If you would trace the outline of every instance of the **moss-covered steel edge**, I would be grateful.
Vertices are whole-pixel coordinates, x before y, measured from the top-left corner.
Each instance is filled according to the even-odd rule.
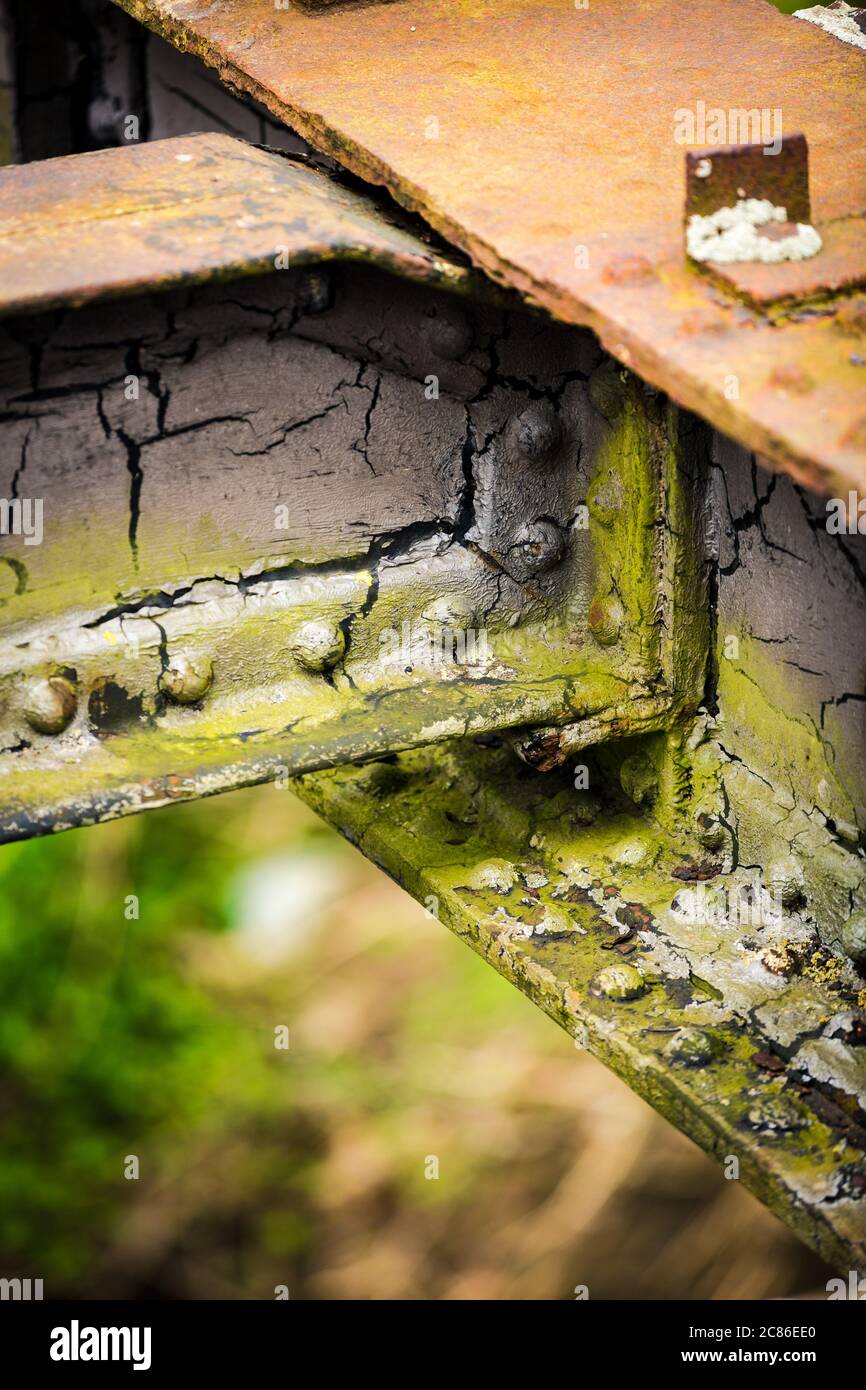
[[[575,791],[569,772],[540,775],[518,764],[509,748],[482,748],[467,740],[402,755],[387,762],[308,775],[296,783],[300,795],[587,1048],[751,1190],[822,1256],[843,1271],[866,1264],[866,1055],[858,1044],[864,1028],[862,983],[850,967],[830,986],[817,961],[793,981],[773,972],[767,951],[795,950],[808,930],[798,910],[785,908],[749,870],[727,874],[689,841],[659,835],[601,774],[587,791]],[[815,1078],[814,1040],[836,1061],[837,1084]]]

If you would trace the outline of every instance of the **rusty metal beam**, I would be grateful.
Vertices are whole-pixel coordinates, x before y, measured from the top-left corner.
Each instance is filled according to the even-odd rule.
[[[0,316],[85,303],[122,295],[253,274],[333,260],[362,260],[426,284],[483,295],[484,280],[454,256],[422,241],[417,232],[385,220],[365,198],[314,169],[222,134],[202,134],[10,167],[0,171]]]
[[[0,279],[3,455],[0,465],[0,768],[5,774],[0,836],[15,838],[446,737],[525,724],[567,723],[584,743],[665,726],[698,701],[703,690],[706,612],[696,499],[683,475],[701,472],[688,421],[605,359],[591,334],[542,320],[333,180],[225,137],[202,135],[0,173]],[[148,295],[119,304],[90,304],[147,287]],[[353,261],[328,275],[309,266],[337,258]],[[402,273],[399,296],[382,271]]]
[[[222,80],[256,97],[309,140],[373,183],[382,183],[484,269],[568,322],[591,326],[614,356],[740,442],[815,487],[837,492],[866,486],[866,297],[833,298],[837,287],[863,284],[866,274],[866,237],[846,238],[847,222],[866,213],[866,60],[862,53],[813,27],[780,15],[762,0],[695,0],[686,11],[659,0],[623,6],[600,0],[581,10],[550,0],[506,0],[482,5],[439,0],[311,13],[275,9],[271,0],[203,4],[198,0],[118,0],[131,14],[217,69]],[[779,113],[786,132],[804,131],[811,153],[811,201],[817,228],[833,252],[807,263],[808,302],[799,303],[803,280],[785,264],[753,267],[731,295],[685,263],[682,237],[684,154],[676,114],[704,109]],[[719,144],[697,130],[690,145]]]
[[[649,833],[645,820],[619,805],[612,786],[576,795],[569,775],[536,776],[501,749],[480,749],[465,741],[400,756],[392,764],[307,775],[298,782],[300,795],[402,884],[464,941],[726,1169],[839,1270],[862,1269],[866,1256],[866,1134],[862,1107],[866,1093],[866,1053],[862,1021],[854,1021],[845,997],[817,977],[783,980],[763,964],[772,950],[790,950],[790,933],[801,929],[797,911],[778,908],[754,871],[709,866],[702,884],[676,842]],[[832,1079],[818,1080],[825,1058],[832,1058]]]

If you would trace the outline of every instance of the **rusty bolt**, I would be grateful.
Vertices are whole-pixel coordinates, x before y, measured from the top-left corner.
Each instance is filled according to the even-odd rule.
[[[866,912],[858,911],[851,915],[842,927],[841,936],[842,948],[852,961],[859,967],[866,967]]]
[[[24,714],[28,723],[35,731],[49,735],[59,734],[67,727],[75,715],[78,704],[77,694],[71,683],[62,677],[55,676],[47,679],[34,680],[28,687],[25,695]]]
[[[565,548],[565,543],[561,530],[554,522],[544,519],[540,519],[523,526],[517,534],[516,545],[520,558],[522,567],[528,575],[539,573],[549,570],[559,563],[563,556]]]
[[[467,317],[454,306],[449,306],[447,313],[428,314],[424,320],[424,336],[429,347],[437,357],[449,360],[461,359],[471,346],[473,334],[471,325]]]
[[[171,657],[165,670],[161,673],[158,684],[161,691],[173,702],[185,705],[194,703],[201,699],[210,685],[213,677],[213,665],[208,657],[191,657],[184,653],[180,653]]]
[[[695,1068],[705,1066],[720,1054],[721,1049],[716,1039],[710,1034],[698,1028],[688,1027],[679,1030],[670,1040],[664,1049],[665,1056],[674,1063]]]
[[[292,654],[299,665],[311,672],[324,672],[333,668],[343,657],[346,647],[346,640],[342,628],[337,624],[323,620],[311,620],[300,627],[294,635],[290,644]]]
[[[509,436],[515,451],[525,462],[535,466],[543,466],[549,462],[561,439],[561,425],[555,409],[549,401],[535,401],[512,420],[509,429]]]
[[[804,879],[802,867],[793,857],[789,856],[772,863],[767,869],[766,880],[768,891],[786,907],[793,907],[802,899],[804,892]]]
[[[588,612],[587,621],[591,635],[601,646],[609,646],[615,644],[619,638],[624,614],[622,606],[616,595],[610,595],[603,598],[594,598]]]
[[[646,989],[646,981],[640,972],[633,966],[626,964],[608,966],[598,972],[591,983],[591,991],[617,1002],[633,999],[641,995]]]

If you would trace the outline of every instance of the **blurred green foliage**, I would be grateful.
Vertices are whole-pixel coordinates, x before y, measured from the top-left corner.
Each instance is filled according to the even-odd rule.
[[[8,1268],[31,1268],[52,1287],[73,1286],[92,1267],[130,1190],[123,1173],[125,1155],[182,1150],[191,1133],[223,1105],[238,1105],[238,1079],[243,1077],[243,1095],[257,1104],[267,1088],[266,1054],[246,1025],[197,984],[185,967],[181,944],[190,933],[221,933],[226,929],[226,891],[239,853],[220,834],[220,819],[203,808],[185,807],[159,815],[3,848],[0,857],[0,1251]],[[140,917],[128,899],[133,892],[138,897]]]

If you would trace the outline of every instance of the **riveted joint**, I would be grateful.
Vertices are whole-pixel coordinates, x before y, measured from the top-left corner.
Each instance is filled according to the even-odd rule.
[[[212,683],[213,675],[213,664],[208,657],[194,657],[181,653],[171,657],[165,670],[161,673],[158,684],[160,689],[172,702],[185,705],[195,703],[202,698]]]

